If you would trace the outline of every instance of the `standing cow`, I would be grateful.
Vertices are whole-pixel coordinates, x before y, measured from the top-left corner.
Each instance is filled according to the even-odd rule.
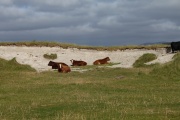
[[[173,54],[175,50],[176,51],[180,50],[180,41],[176,42],[171,42],[171,46],[172,52]]]
[[[105,64],[109,63],[107,62],[111,60],[109,59],[111,58],[107,57],[103,59],[99,59],[93,62],[94,65]]]

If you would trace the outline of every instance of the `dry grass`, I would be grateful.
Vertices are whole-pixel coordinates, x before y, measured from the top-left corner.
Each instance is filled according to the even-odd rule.
[[[169,47],[169,45],[162,44],[152,45],[136,45],[120,46],[109,46],[111,47],[103,46],[82,46],[74,44],[65,43],[55,42],[44,42],[33,41],[29,42],[2,42],[1,41],[0,46],[13,46],[11,45],[18,46],[36,46],[43,47],[41,46],[52,47],[61,47],[66,49],[69,48],[87,49],[102,51],[106,50],[111,51],[121,50],[134,49],[146,49],[150,50],[151,49],[155,49]]]

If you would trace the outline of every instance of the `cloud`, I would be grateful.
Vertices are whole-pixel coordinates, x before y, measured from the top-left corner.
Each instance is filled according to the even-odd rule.
[[[178,40],[180,36],[179,34],[180,28],[180,14],[176,11],[180,11],[180,0],[163,1],[165,0],[27,0],[0,0],[0,33],[1,37],[0,41],[9,40],[34,40],[32,39],[43,40],[47,39],[54,40],[64,42],[71,42],[80,44],[101,45],[133,44],[140,44],[144,42],[153,42]]]
[[[177,31],[180,30],[180,26],[176,25],[174,22],[168,21],[160,21],[160,22],[152,25],[152,28],[153,26],[154,30],[159,31],[164,31],[177,30]]]
[[[11,5],[12,4],[12,0],[1,0],[0,3],[1,6],[7,5]]]

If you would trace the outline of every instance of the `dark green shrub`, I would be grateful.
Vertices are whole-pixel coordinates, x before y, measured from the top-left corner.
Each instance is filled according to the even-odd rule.
[[[44,54],[43,57],[47,59],[53,59],[51,60],[57,59],[57,54]]]
[[[149,62],[156,59],[158,57],[156,55],[151,53],[147,53],[147,54],[142,55],[138,60],[137,59],[133,65],[133,67],[144,67],[148,65],[143,64]]]

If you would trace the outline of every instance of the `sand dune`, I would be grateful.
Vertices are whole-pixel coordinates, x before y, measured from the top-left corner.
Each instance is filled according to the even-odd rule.
[[[17,61],[21,64],[27,64],[34,68],[39,72],[44,71],[51,70],[51,67],[47,66],[47,65],[50,60],[44,58],[43,55],[45,54],[49,54],[54,53],[52,54],[57,54],[58,58],[53,61],[59,62],[63,62],[69,65],[71,65],[70,59],[81,60],[86,61],[88,65],[92,65],[93,62],[97,59],[105,58],[106,56],[110,57],[112,63],[120,63],[113,66],[111,67],[114,67],[131,68],[134,62],[141,56],[146,53],[152,53],[157,55],[157,59],[147,64],[160,63],[165,63],[171,61],[174,54],[166,54],[165,49],[151,50],[147,50],[143,49],[141,50],[135,49],[131,50],[119,51],[121,50],[115,51],[100,51],[92,50],[80,49],[74,48],[64,49],[60,47],[32,47],[20,46],[22,47],[16,46],[0,46],[0,58],[4,59],[9,60],[15,57]]]

